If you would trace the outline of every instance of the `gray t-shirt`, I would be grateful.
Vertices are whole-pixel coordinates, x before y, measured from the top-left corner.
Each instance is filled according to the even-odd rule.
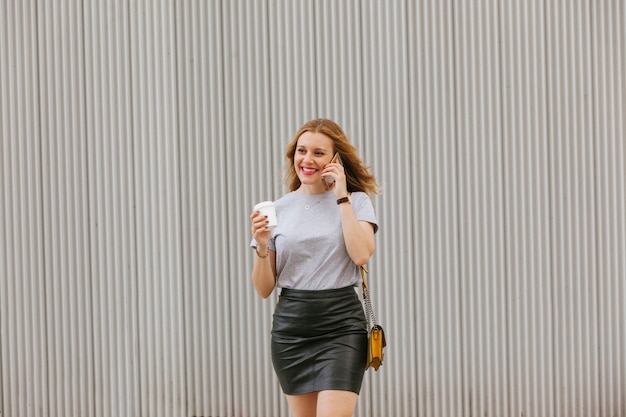
[[[277,287],[307,290],[318,290],[357,286],[361,283],[360,268],[352,262],[347,252],[343,236],[339,207],[336,203],[336,198],[332,190],[321,194],[308,195],[292,192],[285,195],[275,202],[279,227],[273,230],[269,243],[270,249],[276,251]],[[371,200],[367,194],[362,192],[353,192],[350,197],[352,206],[358,220],[370,222],[377,232],[378,226]],[[251,246],[256,247],[254,239]]]

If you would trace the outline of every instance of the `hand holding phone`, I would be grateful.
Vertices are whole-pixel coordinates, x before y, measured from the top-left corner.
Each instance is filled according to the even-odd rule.
[[[343,166],[343,164],[340,156],[338,152],[335,154],[330,162],[331,163],[337,163]],[[333,176],[329,175],[324,178],[327,184],[332,184],[335,182],[335,178]]]

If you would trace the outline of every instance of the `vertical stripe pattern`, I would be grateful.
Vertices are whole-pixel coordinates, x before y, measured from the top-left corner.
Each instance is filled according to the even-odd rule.
[[[386,362],[378,372],[367,371],[356,416],[626,416],[626,43],[626,7],[622,1],[375,1],[290,0],[174,1],[5,0],[0,3],[0,417],[44,416],[289,416],[289,409],[272,370],[269,348],[272,315],[277,294],[262,300],[251,287],[250,212],[256,202],[278,198],[287,191],[283,183],[286,145],[305,120],[326,116],[339,122],[379,180],[383,193],[373,199],[380,225],[369,275],[374,306],[389,340]]]

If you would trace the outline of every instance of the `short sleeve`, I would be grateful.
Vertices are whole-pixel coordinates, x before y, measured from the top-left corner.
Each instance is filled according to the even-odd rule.
[[[359,221],[366,221],[372,224],[374,228],[374,233],[377,232],[379,227],[372,202],[370,198],[366,193],[362,192],[353,192],[350,197],[352,206],[356,216]]]

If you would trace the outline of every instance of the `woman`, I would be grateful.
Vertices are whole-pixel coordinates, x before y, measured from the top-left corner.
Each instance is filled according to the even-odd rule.
[[[267,298],[277,286],[282,290],[274,314],[271,345],[273,365],[294,417],[352,416],[361,386],[367,358],[367,334],[363,308],[354,288],[361,283],[360,266],[368,262],[375,249],[374,235],[378,227],[370,196],[378,193],[374,177],[362,163],[340,126],[328,119],[317,119],[305,123],[287,147],[288,169],[286,177],[290,192],[275,202],[279,226],[271,231],[266,228],[267,218],[256,211],[251,214],[253,240],[252,245],[256,252],[252,276],[253,285],[260,296]]]

